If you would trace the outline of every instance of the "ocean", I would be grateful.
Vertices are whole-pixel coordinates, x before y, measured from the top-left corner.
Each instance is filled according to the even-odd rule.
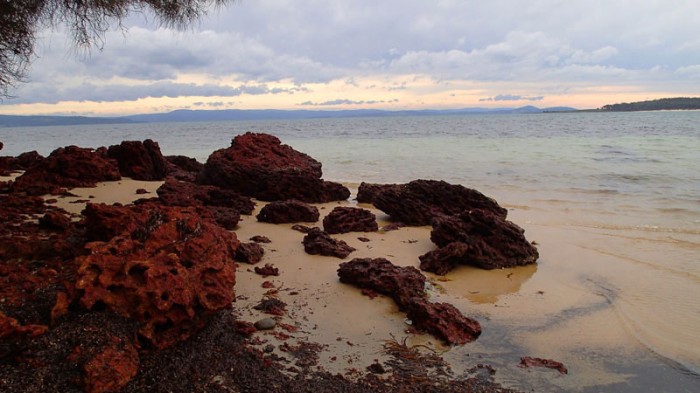
[[[286,143],[323,163],[324,179],[343,182],[356,190],[360,182],[401,183],[416,179],[437,179],[477,189],[509,208],[509,218],[525,229],[527,238],[538,242],[541,256],[536,267],[519,268],[510,273],[464,270],[454,274],[443,297],[462,304],[485,319],[484,336],[468,349],[469,355],[490,359],[497,369],[507,369],[512,377],[503,381],[516,388],[555,391],[693,391],[700,388],[700,111],[670,111],[662,112],[423,116],[193,123],[163,123],[19,128],[0,128],[0,139],[5,146],[0,155],[15,155],[33,149],[46,156],[55,148],[72,144],[85,147],[108,146],[126,140],[154,139],[165,155],[187,155],[203,162],[216,149],[227,147],[234,136],[248,131],[272,133]],[[506,360],[519,355],[549,357],[566,363],[570,374],[552,379],[551,375],[518,369]],[[452,357],[467,356],[464,352],[453,351]]]

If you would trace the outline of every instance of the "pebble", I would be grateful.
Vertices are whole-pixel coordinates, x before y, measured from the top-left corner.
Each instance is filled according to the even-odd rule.
[[[274,328],[276,325],[276,321],[271,318],[267,317],[257,321],[254,325],[256,329],[261,330],[268,330]]]

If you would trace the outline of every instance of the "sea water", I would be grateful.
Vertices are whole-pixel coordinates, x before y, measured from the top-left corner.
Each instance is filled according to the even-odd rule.
[[[186,155],[204,162],[212,151],[229,146],[233,136],[249,131],[274,134],[284,142],[322,162],[325,179],[343,182],[356,189],[360,182],[401,183],[416,179],[438,179],[478,189],[510,209],[510,218],[526,229],[527,238],[538,237],[541,257],[536,269],[507,278],[523,276],[517,287],[485,298],[466,291],[463,298],[491,320],[490,330],[519,338],[506,350],[518,355],[547,345],[560,347],[549,351],[580,374],[544,383],[547,389],[627,391],[658,385],[674,390],[700,384],[700,239],[700,111],[665,112],[420,116],[194,123],[165,123],[16,128],[0,128],[0,140],[6,145],[0,154],[13,155],[32,150],[47,156],[53,149],[71,144],[86,147],[108,146],[126,140],[154,139],[165,155]],[[522,299],[544,293],[541,303],[522,303]],[[625,365],[615,360],[615,351],[624,351]],[[486,333],[481,345],[498,345]],[[517,309],[499,313],[492,309],[516,305]],[[545,295],[549,293],[559,294],[560,304]],[[568,346],[551,340],[570,341]]]

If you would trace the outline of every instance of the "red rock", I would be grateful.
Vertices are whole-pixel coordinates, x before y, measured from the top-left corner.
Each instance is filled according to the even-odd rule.
[[[44,325],[36,325],[32,324],[28,325],[21,325],[16,319],[8,317],[4,313],[0,311],[0,340],[6,340],[10,339],[14,340],[28,338],[37,337],[47,332],[48,327]]]
[[[241,243],[237,249],[234,257],[236,261],[251,264],[257,263],[261,260],[264,255],[264,249],[258,243],[252,242],[254,243]]]
[[[268,237],[261,235],[256,235],[248,239],[256,243],[271,243],[271,241]]]
[[[318,222],[320,214],[317,208],[301,201],[293,200],[287,200],[285,201],[277,201],[271,202],[262,208],[256,217],[259,222],[273,223],[275,224],[286,223],[309,222]]]
[[[458,185],[449,184],[443,181],[425,180],[416,180],[406,184],[397,186],[392,185],[384,188],[374,196],[373,204],[379,209],[390,215],[393,220],[416,226],[430,225],[435,218],[445,215],[456,215],[466,210],[481,209],[490,211],[495,215],[505,218],[507,214],[507,210],[498,205],[496,201],[475,190]]]
[[[349,207],[336,207],[323,219],[324,230],[330,234],[335,234],[353,232],[375,232],[379,229],[376,220],[376,216],[368,210],[359,208]]]
[[[433,223],[433,229],[431,233],[431,240],[440,247],[445,247],[447,250],[427,254],[421,257],[421,266],[427,270],[442,274],[450,270],[449,266],[454,265],[456,261],[462,264],[468,264],[487,269],[510,267],[535,263],[539,256],[537,249],[524,237],[524,230],[515,224],[487,210],[476,209],[451,217],[444,216],[436,219]],[[457,246],[453,243],[464,243]]]
[[[122,176],[130,177],[137,180],[142,180],[151,181],[164,179],[167,173],[167,163],[160,150],[158,143],[148,139],[142,142],[138,141],[124,141],[117,145],[113,145],[108,148],[107,153],[108,157],[115,159],[118,162],[119,170]]]
[[[85,392],[114,392],[118,391],[122,388],[137,374],[139,366],[139,358],[137,350],[129,343],[123,344],[116,340],[116,342],[91,358],[83,367]]]
[[[329,234],[317,228],[311,228],[303,240],[303,243],[305,250],[308,254],[314,255],[333,256],[341,259],[346,257],[355,250],[355,249],[342,240],[333,239]]]
[[[20,170],[25,171],[30,168],[41,163],[45,158],[36,151],[32,151],[28,152],[22,153],[16,157],[10,159],[8,165],[9,163],[9,169],[14,170]]]
[[[279,276],[279,269],[275,267],[271,264],[267,263],[262,267],[255,267],[254,269],[255,273],[261,275],[265,277],[270,276]]]
[[[197,176],[197,183],[215,185],[242,193],[266,201],[295,199],[310,203],[318,203],[347,199],[351,193],[342,185],[322,180],[321,163],[287,145],[283,145],[277,137],[266,134],[247,133],[234,138],[230,148],[217,150],[210,155],[203,169]]]
[[[357,258],[349,262],[341,263],[337,273],[341,282],[352,284],[364,289],[374,291],[393,298],[401,310],[405,311],[416,329],[426,331],[449,344],[464,344],[475,340],[481,334],[481,328],[478,322],[465,316],[452,305],[445,303],[432,303],[428,301],[424,290],[426,278],[416,269],[412,267],[400,267],[383,258],[372,259],[368,258],[361,259]]]
[[[235,235],[208,221],[204,220],[192,209],[180,208],[154,207],[128,207],[123,210],[131,210],[131,214],[119,235],[106,242],[94,242],[89,245],[92,254],[76,259],[80,265],[76,287],[81,291],[80,302],[87,310],[97,306],[133,319],[140,323],[140,334],[151,341],[156,347],[163,348],[185,339],[204,324],[214,312],[229,307],[234,299],[235,263],[233,259],[238,243]]]
[[[120,180],[121,178],[116,162],[106,157],[101,150],[96,151],[92,149],[73,146],[56,149],[48,157],[32,167],[14,181],[13,190],[24,192],[30,195],[41,195],[57,191],[61,188],[86,187],[94,187],[97,182]]]
[[[47,211],[47,213],[39,219],[39,224],[42,228],[50,230],[64,231],[70,226],[71,222],[70,218],[65,214],[57,210]]]
[[[394,184],[380,184],[361,182],[361,183],[358,189],[358,193],[356,198],[357,202],[362,203],[368,203],[372,204],[377,194],[386,189],[401,187],[400,185]]]
[[[308,234],[311,230],[313,228],[304,225],[296,224],[292,226],[291,229],[301,233]]]
[[[254,309],[261,311],[268,314],[280,316],[284,315],[286,312],[286,303],[278,299],[274,298],[268,298],[262,300],[258,305],[254,306]]]
[[[250,215],[255,207],[255,203],[251,199],[231,190],[224,189],[214,186],[206,186],[177,180],[173,178],[167,178],[165,182],[159,187],[157,191],[159,198],[163,204],[170,206],[211,206],[231,208],[242,214]]]
[[[139,188],[134,192],[138,195],[142,195],[150,193],[145,189],[143,188]]]
[[[191,182],[195,182],[198,173],[203,169],[204,165],[196,160],[196,159],[180,155],[175,156],[165,156],[167,163],[167,176],[179,180]]]
[[[520,367],[541,367],[550,368],[558,370],[561,374],[568,374],[567,368],[560,362],[549,359],[536,358],[530,357],[521,357]]]

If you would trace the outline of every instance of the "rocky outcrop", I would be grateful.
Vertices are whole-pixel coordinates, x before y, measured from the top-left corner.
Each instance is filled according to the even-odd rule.
[[[342,240],[333,239],[329,234],[317,228],[311,228],[303,239],[303,243],[306,253],[313,255],[333,256],[341,259],[346,257],[355,250],[355,249]]]
[[[335,234],[353,232],[375,232],[379,229],[376,220],[376,216],[368,210],[359,208],[347,207],[336,207],[323,219],[324,230],[330,234]]]
[[[288,200],[284,201],[279,201],[271,202],[262,208],[256,217],[259,222],[274,223],[274,224],[287,223],[310,222],[318,222],[320,215],[318,209],[314,206],[308,204],[297,200]]]
[[[165,156],[167,167],[167,176],[179,180],[191,182],[195,182],[197,174],[203,169],[204,165],[196,160],[196,159],[180,155],[174,155],[172,156]]]
[[[208,221],[202,219],[193,209],[150,206],[126,207],[111,206],[111,213],[122,212],[124,226],[113,216],[101,221],[102,225],[117,224],[121,230],[101,231],[118,234],[107,241],[89,243],[91,254],[75,259],[79,266],[76,287],[79,291],[80,304],[87,309],[102,308],[137,321],[140,325],[139,333],[161,349],[184,339],[203,326],[206,321],[215,311],[228,308],[234,299],[235,269],[234,256],[238,243],[235,235]]]
[[[379,209],[390,215],[392,219],[406,224],[418,226],[431,224],[434,218],[445,215],[456,215],[465,210],[478,209],[487,210],[498,216],[505,218],[507,214],[507,209],[503,208],[494,200],[475,190],[458,185],[453,185],[443,181],[427,180],[416,180],[403,185],[391,185],[383,187],[374,197],[372,203]]]
[[[355,285],[391,297],[404,312],[418,330],[426,331],[450,344],[464,344],[475,340],[481,334],[481,328],[478,322],[465,316],[451,304],[445,303],[432,303],[428,301],[424,290],[426,279],[418,270],[412,267],[401,267],[393,265],[390,261],[382,258],[373,259],[367,258],[361,259],[357,258],[341,264],[337,272],[341,282]]]
[[[129,177],[138,180],[152,181],[164,179],[167,173],[167,163],[160,150],[158,143],[148,139],[143,141],[124,141],[120,144],[110,146],[107,151],[107,155],[118,162],[119,169],[122,176]]]
[[[349,190],[340,184],[322,180],[321,163],[287,145],[283,145],[277,137],[267,134],[247,133],[234,138],[230,147],[218,150],[211,154],[197,178],[197,183],[215,185],[236,191],[266,201],[295,199],[310,203],[319,203],[347,199],[350,194]]]
[[[255,203],[248,197],[242,195],[234,191],[214,186],[199,185],[183,181],[179,181],[173,178],[167,178],[165,182],[158,188],[157,193],[161,202],[166,205],[171,206],[211,206],[231,208],[242,214],[250,215],[255,207]]]
[[[48,157],[30,168],[15,180],[13,186],[14,190],[24,192],[30,195],[41,195],[49,193],[57,193],[62,188],[85,187],[94,187],[97,182],[120,180],[121,176],[116,161],[111,159],[106,156],[104,149],[95,150],[87,148],[81,148],[74,145],[54,150]]]
[[[400,185],[394,184],[380,184],[361,182],[361,183],[358,189],[358,193],[356,198],[357,202],[362,203],[368,203],[372,204],[378,194],[382,191],[387,189],[400,187]]]
[[[431,240],[441,248],[420,257],[421,263],[421,269],[439,274],[445,274],[458,264],[472,265],[486,269],[510,267],[535,263],[539,256],[537,249],[525,238],[523,229],[502,217],[486,210],[476,209],[469,211],[465,211],[456,216],[444,216],[436,219],[433,223],[433,229],[431,233]]]

